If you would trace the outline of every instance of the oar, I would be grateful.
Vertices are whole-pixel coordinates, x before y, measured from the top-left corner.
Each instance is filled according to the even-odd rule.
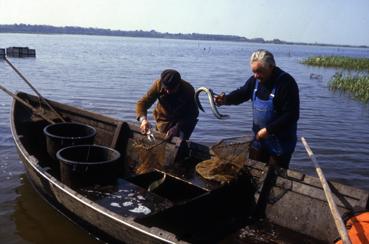
[[[4,59],[7,63],[27,84],[42,100],[58,117],[60,119],[64,122],[66,122],[60,114],[50,105],[47,101],[32,85],[22,74],[6,57]]]
[[[322,170],[315,157],[315,156],[312,151],[304,137],[301,137],[301,140],[308,154],[308,155],[314,164],[315,168],[320,180],[324,190],[325,195],[328,201],[329,206],[335,222],[337,229],[344,244],[351,244],[347,231],[336,205],[334,201],[332,193],[330,188],[324,175]]]
[[[28,108],[31,109],[32,112],[37,115],[44,119],[48,122],[52,124],[55,124],[55,122],[49,119],[41,113],[39,112],[33,107],[28,103],[23,100],[16,95],[11,92],[4,87],[0,85],[0,89],[3,90],[3,91]]]

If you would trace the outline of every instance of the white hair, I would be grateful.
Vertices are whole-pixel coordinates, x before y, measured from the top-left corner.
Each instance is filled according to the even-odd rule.
[[[252,53],[250,60],[250,63],[257,62],[257,61],[262,63],[265,68],[266,65],[271,66],[276,66],[276,65],[273,54],[272,53],[268,51],[263,49],[260,49]]]

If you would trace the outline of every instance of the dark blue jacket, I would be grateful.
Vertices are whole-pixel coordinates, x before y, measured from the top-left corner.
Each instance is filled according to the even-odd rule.
[[[276,87],[273,103],[277,116],[267,127],[269,133],[283,134],[283,131],[290,129],[292,127],[296,127],[299,116],[299,90],[296,82],[292,76],[285,72],[279,79],[275,79],[284,71],[277,67],[275,67],[272,74],[271,78],[263,84],[259,84],[259,88],[256,94],[259,99],[267,100],[274,86]],[[248,100],[252,99],[253,92],[256,80],[252,75],[244,85],[228,94],[225,101],[226,105],[237,105]]]

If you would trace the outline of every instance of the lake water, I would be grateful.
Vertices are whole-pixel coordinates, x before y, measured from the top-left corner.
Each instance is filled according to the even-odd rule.
[[[135,122],[134,104],[146,91],[154,80],[158,78],[162,70],[169,68],[177,69],[184,79],[192,83],[195,88],[202,86],[210,87],[217,93],[230,91],[243,85],[250,75],[249,57],[254,50],[264,48],[274,53],[277,65],[294,76],[299,86],[301,105],[300,118],[298,126],[298,136],[304,136],[312,148],[328,179],[369,190],[369,106],[338,92],[334,93],[328,89],[327,83],[337,69],[311,67],[300,64],[301,59],[314,55],[344,55],[356,57],[369,57],[369,49],[265,44],[155,39],[93,36],[63,35],[0,34],[0,49],[12,46],[26,46],[36,49],[37,58],[10,59],[13,64],[29,79],[42,95],[50,99],[80,107],[129,121]],[[0,94],[0,243],[92,243],[97,241],[52,209],[33,191],[25,175],[24,167],[19,161],[10,131],[9,116],[12,99],[4,93]],[[201,99],[206,112],[200,114],[199,121],[191,139],[199,143],[212,144],[224,138],[240,136],[251,129],[251,107],[249,102],[236,106],[220,107],[220,112],[232,116],[227,120],[217,120],[211,113],[206,96],[202,94]],[[0,61],[0,84],[13,91],[17,90],[32,93],[25,83],[18,77],[5,62]],[[314,168],[307,155],[301,142],[299,141],[289,167],[315,176]],[[322,75],[322,80],[310,79],[310,73]]]

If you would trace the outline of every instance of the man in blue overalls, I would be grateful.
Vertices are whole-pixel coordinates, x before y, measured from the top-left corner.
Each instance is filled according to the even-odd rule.
[[[266,50],[257,50],[251,56],[250,63],[253,74],[246,82],[243,86],[226,95],[224,94],[215,97],[215,101],[218,106],[223,105],[237,105],[250,99],[252,100],[253,116],[253,125],[254,139],[250,147],[250,158],[288,169],[291,157],[296,145],[297,139],[297,122],[299,118],[299,92],[297,84],[292,76],[277,67],[272,53]]]

